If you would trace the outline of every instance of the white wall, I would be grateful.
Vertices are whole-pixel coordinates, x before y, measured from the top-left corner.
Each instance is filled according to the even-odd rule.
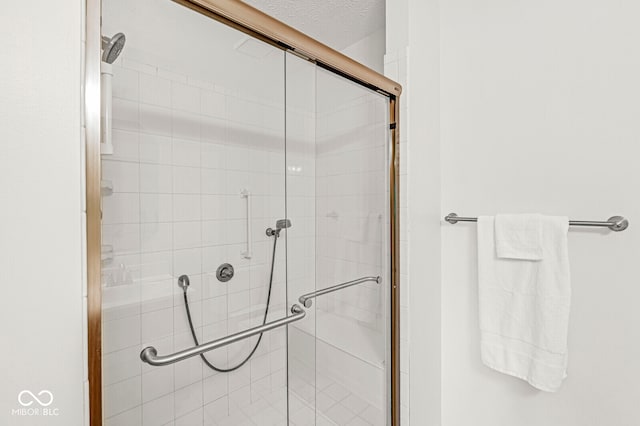
[[[380,73],[384,73],[385,38],[385,29],[382,28],[347,47],[341,50],[342,53],[359,62]]]
[[[637,23],[640,5],[633,2],[565,1],[514,2],[461,0],[441,3],[441,29],[443,215],[451,210],[463,215],[492,214],[496,212],[540,212],[601,221],[615,214],[627,215],[632,227],[620,234],[586,229],[570,229],[569,238],[573,293],[570,323],[568,376],[558,394],[539,393],[524,382],[484,368],[479,359],[475,225],[442,225],[443,424],[449,426],[508,426],[530,426],[639,425],[637,403],[640,399],[640,355],[638,295],[640,240],[637,224],[640,213],[639,138],[640,57],[636,53],[640,30]]]
[[[640,130],[637,122],[640,60],[633,54],[640,30],[633,22],[639,7],[631,2],[475,2],[471,0],[425,3],[410,0],[388,3],[386,73],[404,83],[402,129],[408,140],[404,161],[409,202],[404,222],[407,226],[408,265],[404,263],[403,290],[409,289],[409,300],[403,295],[403,309],[408,310],[408,340],[410,369],[403,365],[403,379],[410,370],[409,395],[403,382],[403,413],[409,410],[411,423],[453,426],[519,426],[636,425],[640,419],[633,405],[640,397],[639,345],[634,327],[640,320],[634,301],[639,293],[632,284],[639,280],[633,263],[640,250],[640,238],[633,224],[640,211],[640,203],[635,195],[640,179],[635,140]],[[475,228],[474,224],[436,225],[450,210],[467,215],[533,211],[596,220],[623,213],[633,223],[625,233],[615,234],[598,230],[572,229],[569,233],[573,288],[572,312],[569,336],[569,376],[558,394],[539,393],[523,382],[487,369],[479,360]],[[442,281],[433,265],[430,269],[414,262],[427,262],[438,256],[431,245],[442,238]],[[418,209],[439,210],[436,218]],[[442,356],[441,376],[433,370]],[[441,127],[441,142],[437,136],[438,122]],[[442,160],[434,160],[441,148]]]
[[[59,2],[35,1],[4,4],[0,19],[3,35],[0,42],[3,72],[0,81],[0,138],[2,145],[0,161],[0,281],[4,289],[0,304],[0,333],[3,342],[0,358],[0,423],[7,425],[81,425],[84,421],[83,405],[84,397],[83,384],[86,379],[83,304],[83,182],[81,132],[81,104],[83,13],[83,1]],[[12,416],[11,410],[21,408],[16,397],[22,389],[37,393],[48,389],[55,397],[49,409],[57,408],[59,415],[45,418]],[[31,407],[40,407],[35,401]],[[24,402],[33,401],[26,396]]]
[[[397,0],[387,3],[385,74],[403,85],[404,90],[400,100],[400,190],[401,245],[401,424],[406,425],[440,425],[440,337],[441,333],[440,322],[440,175],[439,48],[439,16],[437,0]]]

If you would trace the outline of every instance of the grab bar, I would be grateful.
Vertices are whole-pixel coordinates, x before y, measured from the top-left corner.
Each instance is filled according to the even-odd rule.
[[[322,295],[326,294],[349,287],[366,282],[375,282],[380,285],[381,280],[381,276],[369,276],[346,282],[330,287],[326,288],[310,293],[303,295],[299,297],[299,302],[306,308],[312,307],[312,299]]]
[[[252,259],[252,219],[251,212],[252,214],[251,201],[251,194],[248,189],[244,188],[240,193],[241,198],[246,198],[246,232],[247,236],[246,249],[245,251],[241,252],[241,257],[242,256],[246,259]]]
[[[158,356],[156,348],[152,346],[146,347],[141,351],[140,356],[142,361],[153,366],[162,366],[172,364],[233,343],[250,337],[291,323],[303,319],[307,313],[299,305],[295,304],[291,307],[292,315],[287,317],[272,321],[260,326],[255,327],[209,342],[165,356]]]

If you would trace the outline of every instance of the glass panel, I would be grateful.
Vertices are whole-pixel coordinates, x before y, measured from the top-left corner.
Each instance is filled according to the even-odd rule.
[[[138,355],[143,347],[154,345],[161,356],[194,346],[182,289],[177,285],[179,276],[188,275],[190,283],[187,293],[194,333],[201,343],[263,323],[268,306],[268,320],[287,316],[285,238],[278,239],[270,301],[267,305],[274,238],[264,232],[285,216],[284,52],[173,2],[150,0],[103,0],[103,31],[108,37],[120,31],[126,35],[125,48],[113,65],[113,153],[103,155],[103,330],[104,416],[106,425],[157,425],[266,424],[286,424],[286,330],[282,328],[265,334],[249,361],[233,372],[216,372],[197,357],[163,367],[153,367],[142,363]],[[259,338],[255,337],[205,354],[209,363],[223,369],[238,365],[251,354]],[[232,279],[221,283],[215,272],[226,262],[236,270]]]
[[[287,214],[293,225],[287,234],[288,250],[287,296],[290,304],[297,303],[300,296],[316,290],[316,128],[316,65],[291,54],[286,54],[286,124]],[[307,309],[307,318],[290,326],[288,332],[289,417],[292,425],[315,425],[316,391],[316,326],[315,304]]]
[[[291,54],[286,55],[286,179],[287,215],[294,224],[287,233],[288,251],[287,296],[290,304],[299,303],[299,296],[363,277],[381,277],[381,284],[369,281],[311,299],[305,320],[291,325],[288,331],[289,424],[303,425],[356,424],[388,425],[389,294],[388,209],[388,98],[341,78]]]
[[[314,303],[316,307],[316,421],[322,425],[325,419],[339,425],[352,424],[387,425],[388,389],[389,295],[388,208],[388,98],[322,69],[318,69],[316,99],[316,264],[316,286],[320,289],[364,277],[381,277],[381,283],[368,281],[318,297]]]
[[[388,99],[175,3],[152,0],[103,0],[103,30],[106,37],[122,31],[127,42],[111,68],[104,67],[104,98],[112,97],[112,148],[106,143],[103,155],[103,333],[104,413],[106,425],[293,424],[387,424],[389,315],[388,309]],[[139,353],[145,346],[154,346],[162,356],[189,347],[289,315],[288,308],[302,296],[349,280],[382,276],[382,284],[369,281],[312,299],[304,320],[205,354],[206,360],[196,357],[162,368],[140,363]],[[219,268],[228,262],[234,269],[229,281],[229,269]],[[186,292],[177,283],[189,280]]]

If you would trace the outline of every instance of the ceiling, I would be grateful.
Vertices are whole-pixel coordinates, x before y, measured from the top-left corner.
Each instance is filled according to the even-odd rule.
[[[243,0],[249,4],[337,50],[341,50],[375,32],[385,28],[385,0]]]

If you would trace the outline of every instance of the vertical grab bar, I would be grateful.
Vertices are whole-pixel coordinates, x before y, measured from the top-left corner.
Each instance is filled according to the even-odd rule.
[[[252,255],[252,235],[251,198],[251,194],[247,188],[241,190],[240,195],[242,198],[246,198],[246,232],[247,236],[246,249],[245,251],[241,252],[241,256],[247,259],[251,259]]]

